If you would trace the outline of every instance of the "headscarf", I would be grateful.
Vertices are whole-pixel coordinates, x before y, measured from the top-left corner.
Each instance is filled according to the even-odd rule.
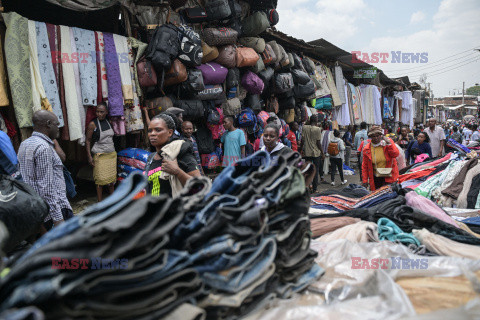
[[[373,135],[379,134],[383,135],[383,131],[381,127],[376,125],[375,125],[371,127],[368,132],[368,137],[371,137]]]

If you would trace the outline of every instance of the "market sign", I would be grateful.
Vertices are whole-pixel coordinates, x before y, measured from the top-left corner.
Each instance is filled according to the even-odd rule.
[[[363,78],[366,79],[372,79],[376,77],[377,73],[377,68],[375,67],[371,67],[367,68],[363,68],[357,69],[354,71],[354,76],[352,77],[359,79]]]

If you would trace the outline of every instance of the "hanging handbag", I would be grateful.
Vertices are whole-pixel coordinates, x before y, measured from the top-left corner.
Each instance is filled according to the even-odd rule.
[[[262,59],[261,60],[260,56],[256,63],[251,69],[255,74],[258,74],[266,69],[266,68]]]
[[[205,9],[207,13],[208,19],[209,21],[222,20],[229,18],[232,14],[232,13],[228,0],[207,0],[206,2]]]
[[[235,67],[236,65],[236,50],[235,46],[231,45],[228,45],[223,47],[219,48],[219,56],[214,61],[225,67],[230,69]]]
[[[238,35],[238,32],[230,28],[206,28],[201,32],[202,38],[208,45],[213,46],[220,46],[232,44],[236,43]]]
[[[206,63],[210,62],[214,60],[219,56],[219,52],[217,48],[218,47],[210,46],[202,41],[202,50],[203,54],[202,63]]]
[[[168,0],[168,2],[170,6],[173,10],[177,10],[177,9],[186,5],[187,1],[188,0]]]
[[[188,79],[182,84],[182,88],[186,91],[192,93],[196,93],[196,92],[204,90],[205,88],[203,77],[201,70],[195,69],[189,69],[188,72]]]
[[[248,17],[243,20],[242,25],[243,34],[246,36],[255,37],[265,31],[270,27],[270,23],[265,12],[257,11]]]
[[[393,168],[378,168],[377,165],[376,160],[376,156],[374,156],[375,162],[375,171],[374,173],[375,177],[379,178],[386,177],[392,177],[392,172]],[[372,148],[374,151],[373,145]],[[392,160],[392,164],[393,166],[393,162]]]
[[[157,84],[157,76],[154,68],[153,67],[152,63],[144,57],[142,57],[137,63],[137,68],[138,80],[141,87],[149,87],[156,86]]]
[[[164,86],[170,86],[181,83],[187,80],[188,78],[188,74],[185,66],[180,60],[176,59],[175,59],[171,66],[170,70],[165,73]]]
[[[238,47],[236,52],[237,56],[237,67],[248,67],[255,66],[255,65],[260,57],[259,56],[252,48],[242,47]]]
[[[187,23],[202,23],[208,21],[208,17],[207,12],[203,7],[198,6],[191,8],[187,8],[181,11],[181,13]]]
[[[222,108],[223,112],[224,115],[237,116],[241,111],[241,103],[239,99],[238,98],[234,98],[228,100],[222,104]]]

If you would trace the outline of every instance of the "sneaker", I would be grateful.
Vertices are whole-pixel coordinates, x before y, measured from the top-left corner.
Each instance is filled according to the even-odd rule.
[[[335,182],[331,182],[331,185],[334,186],[335,186]]]
[[[340,184],[344,185],[349,181],[345,180]]]

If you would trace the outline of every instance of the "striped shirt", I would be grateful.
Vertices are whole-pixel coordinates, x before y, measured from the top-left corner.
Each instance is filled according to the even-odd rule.
[[[19,168],[25,182],[31,186],[47,203],[50,209],[49,214],[44,221],[52,220],[55,221],[63,220],[62,210],[63,208],[72,210],[70,205],[67,199],[65,182],[63,172],[63,165],[59,157],[54,149],[54,144],[50,138],[43,134],[38,132],[33,132],[32,136],[21,143],[18,154]]]

